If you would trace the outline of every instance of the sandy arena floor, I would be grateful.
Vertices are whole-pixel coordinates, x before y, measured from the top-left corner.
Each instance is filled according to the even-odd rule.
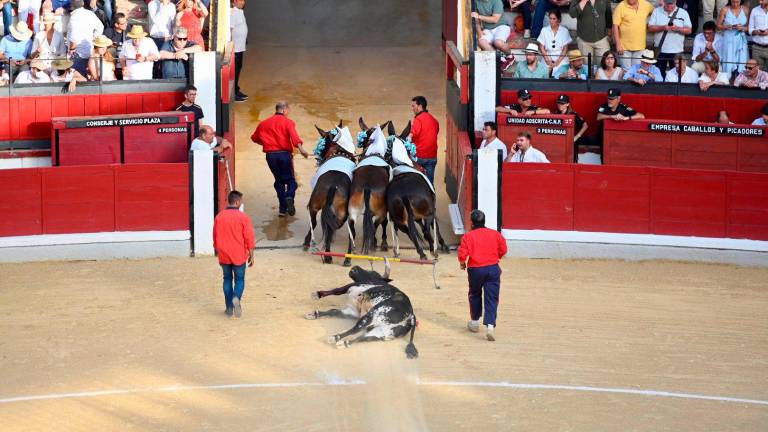
[[[342,351],[325,343],[328,336],[351,327],[352,320],[332,319],[306,321],[303,314],[343,304],[343,297],[310,300],[311,290],[332,288],[347,283],[346,269],[337,264],[326,266],[297,248],[308,228],[303,208],[295,218],[277,218],[272,180],[260,150],[247,139],[258,121],[271,114],[275,101],[286,98],[309,151],[317,138],[313,123],[327,129],[340,119],[354,123],[360,114],[373,123],[393,119],[401,129],[410,117],[409,98],[421,93],[431,101],[430,110],[444,123],[445,110],[443,54],[440,50],[440,2],[252,1],[245,10],[252,32],[245,60],[243,88],[251,100],[237,105],[238,187],[246,193],[246,210],[254,220],[259,248],[255,267],[248,272],[243,317],[237,320],[224,316],[219,269],[214,258],[0,265],[0,430],[5,431],[509,431],[768,431],[768,269],[666,262],[505,260],[497,339],[494,343],[467,331],[466,274],[458,269],[454,254],[442,257],[437,267],[441,290],[434,290],[429,267],[394,265],[395,284],[409,294],[420,322],[415,341],[421,357],[406,360],[403,340],[357,345]],[[297,158],[296,169],[300,185],[296,203],[307,202],[314,161]],[[449,243],[445,191],[438,187],[444,231]]]

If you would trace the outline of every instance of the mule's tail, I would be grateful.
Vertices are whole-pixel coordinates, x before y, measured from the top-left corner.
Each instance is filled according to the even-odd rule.
[[[374,248],[373,246],[376,234],[373,219],[373,213],[370,207],[370,200],[371,192],[370,188],[366,187],[364,189],[364,202],[363,225],[363,249],[362,247],[363,254],[367,255]]]
[[[407,224],[409,233],[414,238],[420,243],[422,243],[423,239],[416,226],[414,213],[410,202],[407,197],[403,196],[402,201],[407,213]]]
[[[329,246],[333,239],[334,234],[337,228],[337,218],[333,209],[333,202],[338,187],[334,185],[330,187],[327,193],[325,205],[322,210],[321,218],[322,228],[326,246]]]
[[[413,359],[418,357],[418,351],[413,343],[415,331],[417,326],[417,321],[415,315],[412,315],[411,322],[411,327],[410,340],[406,347],[405,352],[408,359]]]

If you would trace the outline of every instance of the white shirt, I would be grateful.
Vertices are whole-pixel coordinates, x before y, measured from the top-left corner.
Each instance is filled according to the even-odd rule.
[[[123,79],[134,80],[152,80],[154,62],[150,61],[136,62],[137,50],[132,40],[123,44],[120,56],[121,59],[126,59],[126,69],[129,71],[128,76]],[[159,52],[156,45],[152,39],[148,38],[142,38],[137,52],[146,58],[149,55],[159,56]]]
[[[176,11],[176,6],[174,2],[169,2],[168,4],[164,4],[158,0],[152,0],[147,6],[151,24],[149,33],[151,37],[160,38],[170,38],[173,34],[173,27],[175,23]]]
[[[26,70],[19,73],[16,78],[14,82],[16,84],[44,83],[50,83],[51,79],[48,74],[42,71],[39,72],[37,78],[33,77],[30,70]]]
[[[232,38],[234,45],[234,51],[237,53],[246,51],[246,43],[248,31],[247,23],[244,14],[243,10],[235,7],[230,8],[230,23]]]
[[[192,141],[190,148],[190,151],[207,150],[212,150],[217,144],[217,142],[214,138],[214,141],[210,144],[209,144],[201,139],[197,138]]]
[[[66,55],[67,49],[63,34],[55,30],[49,44],[47,37],[47,32],[43,30],[39,32],[35,35],[32,48],[32,52],[36,52],[41,46],[43,50],[38,57],[46,66],[46,70],[50,70],[52,61],[54,59]]]
[[[556,34],[553,33],[551,27],[547,27],[543,28],[537,40],[542,45],[549,56],[551,61],[556,61],[561,54],[563,47],[569,44],[572,40],[568,31],[563,25],[560,25]],[[565,55],[563,61],[555,65],[555,69],[569,61]]]
[[[752,125],[764,126],[768,125],[762,116],[760,117],[759,117],[752,122]]]
[[[748,30],[751,36],[753,30],[764,30],[768,29],[768,13],[761,6],[756,6],[750,13]],[[768,45],[768,36],[754,35],[751,37],[753,42],[763,45]]]
[[[698,73],[690,67],[686,66],[685,71],[680,81],[682,83],[697,83],[699,79]],[[676,66],[675,68],[669,69],[666,73],[665,82],[676,83],[678,82],[678,76],[679,76]]]
[[[481,141],[480,148],[481,150],[486,148],[491,149],[502,150],[502,160],[506,160],[508,152],[507,147],[504,143],[497,138],[493,138],[495,139],[489,143],[485,140]]]
[[[525,152],[524,156],[521,150],[519,150],[511,157],[511,162],[538,163],[551,163],[542,152],[538,150],[532,146]]]
[[[706,46],[707,42],[705,37],[703,33],[700,33],[695,36],[692,51],[692,57],[693,61],[697,61],[696,59],[701,53],[706,51]],[[722,39],[719,34],[716,33],[713,42],[713,46],[718,55],[722,57],[723,52]],[[712,60],[712,55],[708,52],[705,57],[700,61]]]
[[[684,50],[685,35],[672,31],[668,31],[664,42],[664,46],[660,48],[660,52],[667,53],[682,53]],[[661,6],[654,9],[654,10],[647,25],[662,26],[666,26],[669,22],[670,18],[674,11],[669,14]],[[686,10],[677,7],[677,13],[674,20],[673,25],[679,27],[685,27],[692,28],[692,24],[689,15]],[[664,32],[654,33],[654,46],[658,47]]]
[[[71,12],[67,28],[67,36],[69,43],[76,43],[76,52],[80,58],[89,58],[93,49],[92,42],[95,36],[103,34],[104,27],[102,23],[93,12],[84,8],[79,8]]]
[[[72,81],[74,77],[75,71],[72,67],[66,73],[65,75],[59,75],[58,71],[57,70],[53,70],[50,75],[52,81],[55,82],[70,82]]]
[[[726,85],[730,85],[729,79],[727,74],[723,72],[719,72],[715,78],[715,82],[717,82]],[[701,82],[708,83],[712,81],[706,74],[702,74],[697,81]]]

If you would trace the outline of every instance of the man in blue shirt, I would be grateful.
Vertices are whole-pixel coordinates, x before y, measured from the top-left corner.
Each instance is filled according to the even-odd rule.
[[[568,52],[569,63],[561,66],[554,71],[553,76],[558,79],[564,79],[587,80],[589,73],[588,68],[584,63],[585,58],[579,49],[575,49]]]
[[[185,78],[188,76],[189,60],[188,54],[203,51],[202,47],[193,42],[188,40],[188,30],[184,27],[177,27],[175,31],[173,39],[165,42],[161,48],[160,53],[162,76],[165,79]]]
[[[660,83],[664,81],[659,68],[654,65],[657,61],[654,57],[653,51],[647,49],[642,52],[640,63],[632,66],[624,76],[628,80],[640,86],[644,86],[647,82],[652,81]]]
[[[545,79],[549,78],[549,70],[545,64],[539,58],[539,49],[537,43],[529,43],[524,51],[525,51],[525,62],[518,62],[515,69],[514,78],[536,78]]]
[[[27,63],[32,47],[32,42],[31,38],[33,33],[28,27],[26,22],[18,22],[15,26],[10,27],[10,35],[4,36],[0,42],[0,61],[10,60],[11,64],[17,67],[21,66]]]

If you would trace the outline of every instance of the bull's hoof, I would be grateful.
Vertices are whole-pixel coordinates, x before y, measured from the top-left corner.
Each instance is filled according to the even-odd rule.
[[[311,295],[311,299],[316,300],[320,298],[320,296],[318,292],[312,292]]]
[[[332,257],[327,256],[323,256],[323,263],[326,264],[331,264],[332,262]]]
[[[350,258],[346,258],[343,263],[343,266],[346,267],[350,267],[351,265],[351,260]]]
[[[330,336],[327,340],[329,344],[335,344],[340,341],[339,340],[337,335],[332,335],[334,336]]]
[[[348,347],[349,345],[347,341],[343,340],[340,340],[335,343],[337,349],[344,349]]]
[[[308,320],[316,320],[318,317],[317,311],[314,311],[310,313],[308,313],[303,317]]]

